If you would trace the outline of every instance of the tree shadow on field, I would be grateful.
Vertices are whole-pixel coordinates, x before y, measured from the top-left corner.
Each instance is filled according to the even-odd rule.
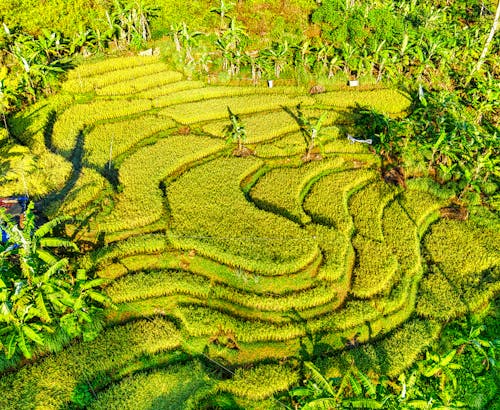
[[[285,315],[295,322],[304,326],[306,335],[299,339],[300,350],[299,351],[299,355],[302,362],[307,361],[312,361],[318,357],[330,354],[333,352],[333,348],[329,344],[321,342],[321,334],[317,333],[314,333],[310,330],[306,319],[304,319],[296,309],[292,309]]]
[[[81,130],[78,135],[75,146],[69,159],[72,164],[72,170],[70,176],[61,190],[50,194],[41,201],[39,205],[43,208],[44,207],[55,201],[63,201],[72,189],[73,189],[81,174],[82,169],[83,165],[84,145],[84,130]],[[46,137],[50,142],[51,137]]]

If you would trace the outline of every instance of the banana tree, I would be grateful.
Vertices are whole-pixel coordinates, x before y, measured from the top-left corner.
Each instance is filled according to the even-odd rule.
[[[224,127],[224,133],[227,138],[227,143],[237,143],[237,147],[233,154],[237,155],[242,155],[244,151],[244,143],[247,135],[245,126],[241,120],[239,115],[233,113],[229,107],[227,107],[229,118],[230,123]]]
[[[8,359],[19,353],[28,358],[32,358],[36,345],[46,350],[51,334],[63,331],[70,337],[82,335],[86,338],[93,337],[96,327],[91,325],[95,314],[100,310],[102,305],[110,305],[110,300],[97,289],[104,283],[101,279],[89,280],[82,272],[78,272],[75,279],[71,273],[68,250],[75,252],[79,249],[74,243],[63,238],[49,236],[55,227],[70,218],[64,217],[57,218],[37,228],[32,202],[25,212],[24,224],[20,227],[0,208],[0,225],[4,239],[0,246],[0,346]]]
[[[352,366],[341,378],[331,379],[327,379],[313,363],[309,362],[305,362],[304,364],[308,372],[308,378],[305,386],[292,389],[289,394],[296,405],[301,405],[301,410],[313,410],[343,408],[361,408],[380,409],[384,408],[384,403],[390,397],[378,398],[377,386],[371,381],[369,377],[354,366]]]

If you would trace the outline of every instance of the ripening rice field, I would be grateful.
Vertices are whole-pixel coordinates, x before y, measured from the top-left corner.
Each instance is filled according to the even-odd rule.
[[[55,188],[46,209],[52,216],[71,213],[82,221],[74,237],[92,249],[81,256],[81,266],[109,280],[106,291],[118,308],[107,312],[104,329],[93,342],[79,341],[22,367],[7,368],[0,380],[0,408],[200,409],[209,397],[224,396],[237,408],[280,409],[273,395],[295,385],[300,379],[300,361],[314,359],[328,377],[340,376],[353,361],[360,369],[395,376],[410,366],[422,350],[438,336],[443,323],[480,308],[500,290],[500,221],[495,215],[476,214],[467,221],[444,219],[439,211],[448,200],[431,181],[417,178],[407,181],[407,189],[386,183],[380,175],[378,160],[366,145],[349,143],[343,127],[349,123],[348,108],[359,103],[393,115],[403,115],[411,103],[405,94],[390,89],[338,89],[314,96],[296,87],[210,86],[170,71],[158,58],[120,57],[81,66],[72,72],[60,93],[15,119],[16,129],[52,167],[45,174],[29,173],[26,183],[33,187],[42,176]],[[298,103],[309,117],[326,113],[321,160],[302,162],[306,146],[297,124],[284,108],[293,109]],[[239,116],[247,131],[246,143],[254,155],[235,157],[224,135],[228,107]]]

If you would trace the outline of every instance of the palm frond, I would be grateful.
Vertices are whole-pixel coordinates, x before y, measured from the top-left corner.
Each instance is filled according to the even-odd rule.
[[[332,398],[324,398],[322,399],[318,399],[308,403],[302,407],[302,410],[331,410],[335,408],[339,408],[339,406],[336,400]]]

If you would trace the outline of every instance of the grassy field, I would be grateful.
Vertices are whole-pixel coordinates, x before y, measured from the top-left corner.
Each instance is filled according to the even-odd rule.
[[[448,201],[422,180],[407,181],[407,189],[387,184],[380,175],[375,157],[365,145],[349,143],[342,129],[348,107],[364,103],[392,115],[404,115],[411,101],[397,90],[328,90],[324,94],[310,95],[295,87],[210,86],[183,78],[155,58],[121,57],[81,66],[72,72],[60,93],[14,119],[16,133],[59,169],[27,173],[25,184],[36,185],[37,178],[50,178],[50,215],[66,213],[81,217],[85,224],[75,237],[96,246],[80,258],[83,267],[110,281],[105,290],[119,308],[107,312],[106,327],[93,342],[77,341],[56,354],[41,354],[35,362],[10,368],[0,377],[0,408],[199,409],[205,397],[229,396],[235,408],[281,408],[272,396],[299,382],[301,359],[321,356],[322,371],[331,376],[339,376],[352,361],[364,370],[395,376],[411,365],[421,351],[436,337],[445,322],[479,308],[500,291],[500,240],[497,217],[491,215],[488,223],[472,218],[467,222],[443,219],[438,212]],[[303,163],[305,144],[296,121],[284,108],[292,109],[301,102],[308,117],[327,112],[321,160]],[[231,155],[235,146],[224,143],[228,107],[239,115],[248,132],[247,145],[255,154],[244,158]],[[9,193],[24,192],[24,182],[13,179]]]

